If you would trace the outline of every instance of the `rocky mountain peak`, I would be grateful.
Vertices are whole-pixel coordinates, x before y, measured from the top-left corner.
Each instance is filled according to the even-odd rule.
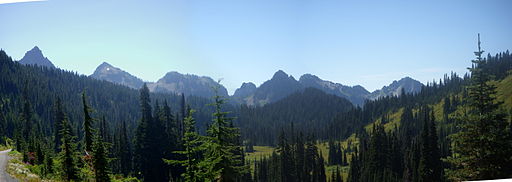
[[[55,67],[52,62],[45,57],[44,56],[41,50],[40,50],[38,46],[35,46],[35,47],[25,53],[24,57],[19,61],[21,64],[30,65],[35,65],[47,67],[51,68],[55,68]]]

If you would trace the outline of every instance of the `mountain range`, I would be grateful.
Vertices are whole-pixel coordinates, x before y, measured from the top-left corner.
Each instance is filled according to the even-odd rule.
[[[389,86],[385,86],[381,89],[371,92],[368,91],[363,87],[359,85],[353,86],[347,86],[342,84],[320,79],[319,77],[311,74],[304,74],[297,80],[280,69],[274,74],[272,78],[256,88],[247,86],[248,85],[253,83],[244,83],[241,88],[236,90],[233,96],[234,100],[240,101],[248,105],[255,105],[260,106],[277,101],[291,94],[305,89],[311,87],[321,90],[326,93],[342,97],[347,99],[355,105],[362,106],[365,100],[374,100],[384,96],[388,96],[401,94],[402,89],[407,93],[418,93],[424,85],[422,83],[409,77],[403,78],[397,81],[393,81]],[[242,94],[238,92],[244,92]]]
[[[370,92],[360,85],[353,86],[349,86],[321,79],[313,74],[304,74],[298,80],[279,69],[270,80],[266,81],[258,87],[254,83],[248,82],[242,84],[240,88],[236,89],[233,95],[229,96],[226,88],[211,78],[206,76],[199,76],[191,74],[183,74],[175,71],[169,72],[163,77],[156,82],[146,82],[146,83],[151,92],[165,92],[179,94],[192,95],[201,97],[210,98],[215,95],[213,87],[217,88],[218,94],[225,97],[230,97],[230,101],[234,103],[255,106],[262,106],[269,103],[273,103],[305,88],[312,87],[320,90],[326,93],[345,98],[355,105],[362,106],[365,100],[373,100],[381,97],[401,94],[402,90],[408,93],[418,93],[424,85],[420,82],[409,77],[393,81],[391,84],[373,92]],[[113,66],[106,62],[102,62],[90,77],[115,83],[136,89],[141,88],[145,82],[139,78],[119,68]],[[55,68],[55,67],[47,58],[43,56],[42,51],[36,46],[32,50],[28,51],[20,61],[23,64],[31,64]]]

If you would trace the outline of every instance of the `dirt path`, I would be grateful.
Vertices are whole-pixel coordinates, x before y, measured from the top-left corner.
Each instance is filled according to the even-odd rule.
[[[15,179],[9,175],[6,171],[6,167],[8,162],[10,158],[7,153],[11,151],[11,149],[8,150],[0,151],[0,181],[3,182],[15,182],[19,181]]]

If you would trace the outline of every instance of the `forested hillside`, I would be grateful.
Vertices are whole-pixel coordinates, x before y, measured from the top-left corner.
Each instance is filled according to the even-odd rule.
[[[89,180],[106,181],[127,179],[149,181],[345,181],[456,181],[470,179],[489,179],[510,177],[512,154],[511,111],[511,82],[512,58],[509,51],[482,59],[480,49],[469,74],[462,76],[452,73],[437,81],[428,83],[418,92],[399,91],[399,95],[394,94],[373,100],[366,100],[362,107],[356,106],[346,99],[315,88],[305,88],[264,106],[231,106],[225,98],[224,90],[212,90],[215,96],[210,99],[189,96],[160,93],[151,93],[145,84],[138,90],[58,69],[19,64],[13,61],[4,51],[0,51],[0,131],[2,143],[10,142],[16,151],[21,153],[23,162],[42,179],[85,181]],[[246,160],[244,154],[255,152],[253,147],[263,145],[275,148],[273,152]],[[292,78],[284,75],[276,75],[284,80]],[[485,153],[474,153],[473,148]]]
[[[504,178],[510,177],[511,166],[508,162],[511,158],[510,144],[511,140],[510,132],[511,126],[510,105],[499,103],[511,99],[503,96],[510,92],[506,89],[507,76],[510,72],[512,60],[508,51],[486,59],[480,58],[480,49],[471,69],[472,77],[466,76],[462,80],[454,77],[430,84],[417,95],[409,98],[411,102],[400,105],[405,109],[401,114],[400,120],[389,130],[384,129],[384,119],[371,125],[371,129],[358,132],[360,143],[359,150],[353,153],[347,181],[453,181]],[[486,152],[484,154],[475,151]]]
[[[85,130],[89,127],[104,136],[103,141],[109,143],[108,157],[113,159],[110,163],[111,172],[127,174],[133,173],[133,153],[135,146],[136,131],[141,117],[139,97],[139,91],[130,88],[105,81],[101,81],[71,72],[57,69],[28,65],[23,65],[13,61],[4,51],[0,51],[0,122],[1,142],[4,143],[7,138],[14,140],[16,150],[32,153],[24,156],[24,160],[44,154],[38,162],[32,161],[28,163],[41,165],[45,164],[44,158],[55,158],[61,149],[62,120],[66,117],[66,132],[75,138],[67,141],[74,143],[77,151],[81,154],[86,145],[82,142],[87,138]],[[207,104],[212,102],[208,99],[198,97],[157,93],[151,93],[151,103],[160,107],[156,102],[165,107],[168,119],[177,122],[176,127],[183,129],[183,124],[177,121],[183,121],[187,105],[196,110],[194,116],[197,121],[197,130],[202,133],[206,132],[207,124],[211,122],[211,115],[215,110]],[[89,117],[92,118],[88,127],[84,124],[84,103],[89,105]],[[45,176],[52,172],[42,170],[40,175]],[[159,150],[170,150],[161,145]],[[233,111],[233,106],[227,105],[226,107]],[[77,165],[84,165],[79,160]],[[129,152],[123,156],[123,152]]]
[[[512,156],[510,149],[511,140],[510,88],[510,71],[512,67],[512,58],[508,51],[483,59],[478,54],[471,70],[472,74],[461,77],[453,73],[438,82],[427,83],[418,94],[403,94],[366,102],[363,108],[355,108],[347,112],[340,112],[328,126],[328,154],[326,159],[321,158],[322,154],[304,153],[305,151],[316,150],[318,145],[310,145],[311,137],[301,133],[315,130],[302,130],[286,126],[278,137],[276,152],[261,158],[255,165],[255,180],[260,181],[310,181],[372,181],[451,181],[505,178],[510,177],[511,166],[509,162]],[[302,172],[303,167],[308,168],[304,160],[313,160],[315,156],[326,163],[326,169],[320,169],[330,175],[317,177],[314,173]],[[485,117],[489,120],[473,116],[477,112],[488,112]],[[479,107],[497,109],[493,111],[478,111]],[[353,128],[347,130],[347,121],[352,122]],[[486,151],[485,155],[474,152],[476,150]],[[479,121],[487,123],[478,125]],[[475,130],[481,127],[484,131]],[[356,135],[349,135],[352,131]]]
[[[279,101],[260,107],[253,107],[242,105],[240,110],[238,119],[239,125],[242,129],[242,133],[245,139],[252,145],[275,145],[278,134],[283,128],[287,128],[292,125],[299,131],[306,131],[317,136],[324,136],[322,133],[326,131],[327,124],[338,112],[345,112],[354,108],[350,101],[334,95],[327,94],[315,88],[308,88],[302,91],[299,91]],[[350,123],[344,123],[345,126]]]

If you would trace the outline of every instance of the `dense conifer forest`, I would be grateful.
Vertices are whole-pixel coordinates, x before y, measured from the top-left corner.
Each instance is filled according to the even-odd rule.
[[[454,181],[506,178],[512,177],[512,118],[511,83],[512,57],[508,51],[484,57],[479,44],[469,73],[464,75],[448,74],[442,79],[433,81],[424,86],[419,93],[405,93],[365,101],[364,106],[355,106],[346,99],[312,88],[301,90],[276,102],[261,106],[235,105],[219,94],[210,99],[179,94],[152,93],[145,84],[138,90],[58,69],[25,65],[13,61],[4,50],[0,52],[0,143],[7,145],[19,153],[24,164],[41,179],[61,181],[193,181],[224,181],[228,182],[245,181],[265,182],[276,181],[360,182],[381,181]],[[249,158],[260,145],[272,148],[270,153]]]

